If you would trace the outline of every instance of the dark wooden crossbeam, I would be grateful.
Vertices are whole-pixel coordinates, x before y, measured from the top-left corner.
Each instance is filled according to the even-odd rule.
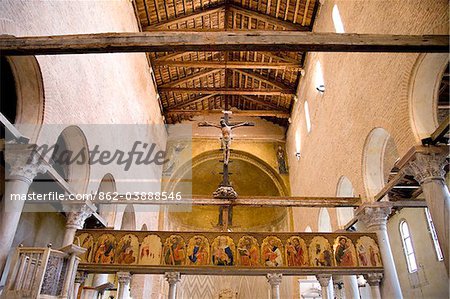
[[[220,87],[209,88],[203,87],[195,88],[173,87],[160,87],[159,90],[161,92],[186,93],[205,94],[211,94],[234,95],[267,95],[271,96],[276,95],[293,95],[296,90],[288,89],[281,89],[259,88],[238,88],[230,87],[232,88]]]
[[[74,35],[22,37],[0,36],[0,52],[4,55],[41,55],[126,52],[158,52],[181,51],[265,51],[269,52],[288,51],[303,52],[308,51],[337,52],[426,52],[447,53],[449,46],[449,35],[391,35],[357,34],[318,33],[290,31],[253,31],[187,32],[166,31],[121,33],[107,33]]]
[[[301,69],[301,66],[299,62],[294,63],[292,62],[266,62],[244,61],[171,61],[167,60],[165,61],[155,61],[154,65],[158,67],[181,67],[200,68],[227,69]]]

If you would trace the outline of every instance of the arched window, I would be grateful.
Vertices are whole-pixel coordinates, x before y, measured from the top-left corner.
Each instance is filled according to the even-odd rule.
[[[425,213],[427,220],[429,230],[431,235],[435,250],[438,261],[443,261],[443,255],[438,241],[437,236],[433,222],[428,208],[425,208]]]
[[[417,271],[417,266],[416,259],[413,247],[412,240],[407,222],[404,220],[400,222],[400,233],[402,241],[403,247],[404,252],[407,263],[409,273],[412,273]]]
[[[305,101],[304,106],[305,115],[306,125],[308,133],[312,132],[311,131],[311,121],[310,116],[309,105],[307,101]]]

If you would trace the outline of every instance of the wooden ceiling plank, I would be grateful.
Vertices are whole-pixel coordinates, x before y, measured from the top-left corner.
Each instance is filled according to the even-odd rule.
[[[198,98],[193,99],[183,103],[179,103],[175,105],[171,106],[170,106],[166,109],[175,109],[173,110],[181,109],[186,107],[203,101],[218,95],[217,93],[213,94],[209,94]]]
[[[230,10],[233,10],[247,16],[255,18],[265,22],[268,23],[281,27],[285,29],[291,30],[306,31],[310,31],[309,27],[302,26],[298,24],[295,24],[291,22],[282,20],[272,16],[258,12],[250,10],[232,3],[230,6]],[[277,6],[277,10],[278,12],[278,8]],[[279,4],[276,5],[279,6]]]
[[[190,76],[184,77],[180,79],[170,82],[167,83],[163,85],[159,86],[159,88],[175,87],[175,86],[188,82],[192,80],[195,80],[200,78],[214,73],[219,71],[221,70],[215,69],[211,70],[208,70],[199,72],[194,74]]]
[[[261,105],[270,109],[283,111],[287,111],[287,109],[283,109],[283,108],[276,105],[272,103],[259,98],[254,97],[247,95],[241,95],[239,96],[255,104],[260,105]]]
[[[0,36],[0,50],[3,55],[43,55],[97,53],[132,52],[204,51],[258,51],[277,52],[281,51],[302,52],[306,51],[323,52],[380,52],[411,53],[447,53],[449,46],[449,35],[421,35],[417,36],[405,35],[392,35],[317,33],[289,31],[257,31],[253,30],[249,32],[233,31],[211,32],[177,32],[171,31],[149,32],[106,33],[54,36],[30,36],[24,37]]]
[[[194,11],[190,13],[180,16],[174,19],[165,21],[155,25],[149,26],[143,28],[144,31],[156,29],[161,29],[166,28],[174,24],[178,24],[195,18],[200,17],[207,15],[216,13],[220,11],[224,10],[225,6],[223,4],[218,6],[205,9],[205,10],[198,11]]]
[[[294,12],[293,21],[294,24],[297,23],[298,14],[299,8],[300,0],[296,0],[295,8]]]
[[[271,80],[270,80],[260,74],[250,71],[235,69],[234,71],[251,77],[258,80],[258,81],[263,82],[270,85],[275,87],[279,89],[288,89],[290,88],[282,83]]]
[[[211,94],[234,95],[280,95],[282,94],[287,95],[293,95],[295,91],[292,89],[272,89],[242,88],[229,87],[207,88],[194,88],[172,87],[160,87],[157,89],[161,92],[186,93],[207,94]]]

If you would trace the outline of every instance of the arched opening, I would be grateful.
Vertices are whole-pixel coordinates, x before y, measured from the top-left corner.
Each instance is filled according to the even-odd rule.
[[[113,204],[104,204],[99,206],[99,214],[106,222],[107,227],[114,227],[115,220],[116,216],[117,205]],[[113,192],[116,192],[116,184],[113,175],[109,173],[103,176],[101,181],[97,192],[97,196],[101,196],[102,193],[104,197],[108,192],[111,196]]]
[[[448,75],[445,71],[448,67],[448,63],[449,59],[447,54],[421,54],[417,60],[414,66],[410,80],[409,87],[409,105],[411,124],[414,133],[418,141],[428,137],[434,132],[439,125],[438,112],[439,108],[438,105],[440,94],[444,93],[446,87],[442,88],[441,83],[444,77],[444,81],[448,82]],[[444,111],[448,116],[448,96],[444,101],[447,107]]]
[[[386,130],[382,128],[376,128],[371,131],[366,139],[363,157],[363,173],[367,198],[371,201],[383,187],[388,180],[390,172],[399,157],[399,154],[394,140]]]
[[[87,187],[90,173],[89,156],[89,151],[86,137],[82,131],[78,126],[69,126],[62,131],[58,138],[51,158],[54,162],[53,166],[60,176],[69,183],[74,192],[83,193],[85,192]]]
[[[136,230],[136,224],[135,213],[133,205],[128,204],[126,207],[123,214],[121,226],[121,230]]]
[[[336,196],[339,197],[352,197],[356,194],[355,193],[353,186],[350,180],[345,176],[341,176],[337,185]],[[354,214],[354,210],[350,207],[345,207],[347,208],[336,208],[337,216],[337,218],[339,229],[343,229],[346,224],[353,218]]]
[[[231,174],[230,179],[232,184],[239,196],[284,196],[289,194],[283,180],[276,170],[265,162],[257,157],[244,151],[234,150],[232,155],[233,161],[230,167]],[[171,185],[164,187],[168,192],[181,191],[185,194],[191,192],[195,195],[211,196],[221,182],[222,165],[218,162],[222,157],[222,153],[218,151],[208,151],[197,156],[184,164],[173,173],[170,180]],[[233,210],[233,226],[235,231],[241,228],[256,230],[270,230],[284,227],[287,223],[287,212],[285,208],[260,208],[256,211],[254,208],[237,206]],[[194,206],[191,211],[175,211],[176,209],[170,209],[165,218],[167,225],[172,225],[171,229],[216,229],[218,220],[218,208],[209,206]]]
[[[319,212],[318,227],[318,231],[321,232],[332,232],[332,230],[331,219],[327,208],[321,208]]]

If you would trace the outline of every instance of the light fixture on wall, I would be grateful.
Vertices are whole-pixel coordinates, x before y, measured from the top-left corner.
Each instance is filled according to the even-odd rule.
[[[301,155],[300,152],[296,152],[295,157],[296,155],[297,160],[300,160]]]
[[[325,86],[323,84],[319,84],[321,85],[316,86],[316,88],[319,92],[324,93],[325,91]]]

